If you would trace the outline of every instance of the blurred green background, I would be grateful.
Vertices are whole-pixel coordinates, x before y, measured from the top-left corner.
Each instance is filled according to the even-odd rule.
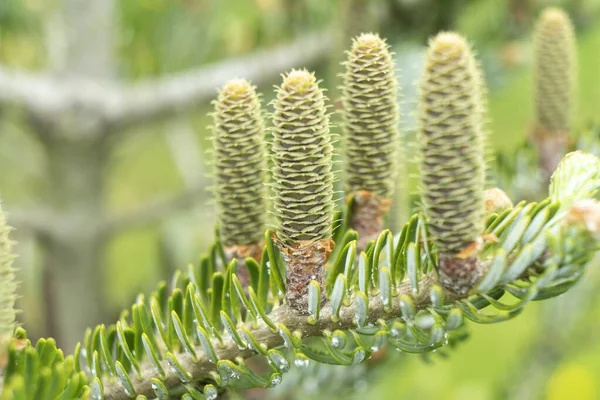
[[[335,105],[338,95],[340,62],[353,34],[366,30],[380,31],[396,52],[404,96],[405,154],[414,154],[411,149],[415,88],[423,49],[429,36],[441,29],[454,29],[471,40],[483,63],[490,89],[489,112],[492,147],[510,152],[526,140],[532,115],[531,27],[541,7],[559,4],[569,12],[578,28],[579,83],[575,121],[577,131],[596,119],[600,94],[600,0],[240,0],[114,0],[112,77],[127,83],[174,74],[281,44],[323,29],[336,40],[331,52],[314,66]],[[600,298],[600,275],[594,267],[584,283],[564,296],[530,307],[517,319],[494,326],[471,326],[471,339],[448,352],[449,358],[434,355],[427,360],[415,356],[389,354],[374,368],[368,367],[343,390],[328,391],[326,386],[296,388],[279,397],[332,398],[346,397],[384,399],[600,399]],[[210,104],[206,102],[173,118],[133,129],[110,153],[104,204],[109,212],[131,212],[151,198],[182,192],[195,181],[210,186],[209,118]],[[160,279],[167,279],[173,270],[194,262],[212,241],[214,218],[208,189],[197,196],[190,207],[178,207],[150,225],[121,232],[108,240],[103,266],[104,294],[111,315],[128,306],[139,292],[149,293]],[[64,5],[60,0],[1,0],[0,5],[0,66],[39,72],[46,71],[53,60],[52,41],[62,24],[55,19]],[[30,125],[17,106],[0,108],[0,190],[4,208],[9,212],[39,201],[45,177],[42,146],[31,133]],[[44,319],[43,275],[40,271],[44,255],[35,237],[18,231],[21,276],[20,320],[34,337],[47,335]],[[407,156],[404,189],[413,196],[415,181],[410,175],[413,159]],[[273,92],[269,84],[259,88],[264,93],[263,104],[267,104]],[[341,369],[331,378],[343,381]],[[279,77],[275,75],[269,79],[275,84]]]

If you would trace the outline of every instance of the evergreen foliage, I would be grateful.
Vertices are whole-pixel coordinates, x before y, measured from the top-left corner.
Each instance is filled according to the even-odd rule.
[[[13,340],[8,349],[8,356],[5,374],[4,388],[0,387],[0,400],[85,400],[89,398],[90,392],[88,376],[80,370],[77,360],[72,356],[64,357],[62,350],[57,349],[54,339],[39,339],[34,347],[23,329],[18,328]]]
[[[348,366],[363,362],[386,344],[408,353],[443,352],[466,337],[466,320],[482,324],[501,322],[517,316],[530,302],[555,297],[567,291],[581,279],[587,265],[599,247],[600,203],[594,199],[600,189],[600,159],[582,152],[567,154],[552,177],[548,199],[514,205],[499,189],[484,194],[483,102],[484,84],[468,43],[455,33],[442,33],[431,40],[421,87],[419,144],[423,212],[413,216],[396,235],[385,229],[363,244],[352,226],[353,196],[341,211],[343,223],[334,230],[332,143],[325,97],[314,74],[296,69],[285,75],[274,102],[272,151],[276,232],[262,232],[264,202],[260,199],[264,175],[249,176],[265,163],[259,100],[251,84],[237,79],[223,87],[215,104],[214,140],[220,237],[198,263],[176,273],[170,282],[161,282],[150,296],[141,295],[114,325],[90,328],[72,356],[65,357],[52,340],[41,340],[33,347],[19,328],[5,348],[9,348],[1,400],[60,399],[124,400],[129,399],[216,399],[224,390],[278,386],[293,363],[300,368],[314,362]],[[356,38],[347,67],[344,101],[350,160],[348,190],[366,190],[385,198],[391,192],[397,131],[396,87],[392,77],[393,64],[384,41],[369,33]],[[0,303],[3,307],[1,333],[14,331],[14,296],[8,228],[0,228],[0,276],[12,278],[0,283]],[[228,257],[228,246],[260,243],[260,256]],[[265,369],[255,369],[247,360],[254,357],[264,360]],[[248,276],[244,284],[237,272],[243,262]],[[370,104],[368,112],[357,104]]]

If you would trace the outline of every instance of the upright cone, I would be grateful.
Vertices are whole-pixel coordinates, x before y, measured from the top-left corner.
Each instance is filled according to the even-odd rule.
[[[250,283],[244,262],[246,257],[259,259],[262,248],[262,239],[264,234],[266,209],[265,198],[265,182],[266,156],[264,144],[264,126],[261,114],[260,102],[254,87],[244,79],[236,79],[227,83],[220,91],[217,99],[213,103],[215,110],[213,114],[213,136],[215,191],[216,197],[218,227],[221,240],[225,248],[228,259],[238,258],[239,262],[238,276],[243,285]]]
[[[462,37],[453,33],[441,33],[430,41],[426,57],[425,69],[420,88],[419,115],[420,126],[419,133],[421,192],[424,212],[429,233],[438,251],[440,280],[447,290],[460,294],[468,292],[481,276],[476,252],[478,240],[483,228],[485,171],[481,89],[482,83],[474,57],[468,44]]]
[[[325,103],[326,99],[314,75],[305,70],[294,70],[283,77],[283,83],[277,90],[277,96],[274,102],[272,155],[273,161],[274,195],[274,207],[278,223],[277,230],[277,239],[286,260],[286,291],[289,304],[303,313],[307,309],[308,285],[311,279],[322,285],[325,264],[333,246],[331,237],[333,213],[333,184],[332,161],[333,149],[329,127],[329,119]]]
[[[535,129],[533,138],[539,148],[540,164],[548,179],[566,152],[568,148],[571,125],[575,79],[575,38],[573,26],[567,14],[559,8],[547,8],[542,13],[535,28],[534,41],[534,48],[535,66],[534,70],[535,86]]]
[[[347,54],[343,79],[342,98],[343,105],[345,157],[344,162],[346,194],[354,196],[354,203],[351,216],[352,226],[359,234],[359,250],[363,249],[368,241],[376,238],[383,229],[383,216],[389,208],[394,189],[396,167],[398,163],[399,119],[398,88],[395,67],[388,45],[378,35],[369,33],[360,35],[353,40],[352,48]]]
[[[14,243],[9,236],[11,229],[7,224],[4,212],[0,208],[0,373],[6,360],[7,350],[14,331],[16,318],[15,305],[17,285],[15,278],[15,271],[12,264],[15,257],[12,252],[12,248]]]

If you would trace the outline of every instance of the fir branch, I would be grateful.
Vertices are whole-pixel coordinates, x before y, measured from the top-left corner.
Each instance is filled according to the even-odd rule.
[[[444,336],[461,326],[463,316],[477,323],[499,322],[516,316],[530,301],[556,296],[575,284],[598,245],[596,237],[600,220],[600,204],[594,202],[592,209],[579,206],[559,208],[557,203],[545,201],[538,205],[522,203],[488,219],[484,234],[498,236],[498,242],[489,243],[481,250],[482,268],[488,272],[473,295],[444,292],[438,287],[436,272],[428,272],[437,256],[426,252],[434,250],[427,241],[422,254],[415,244],[423,240],[419,219],[415,217],[403,228],[397,248],[385,249],[386,231],[379,238],[372,250],[381,249],[382,259],[362,253],[359,258],[368,260],[355,266],[347,260],[355,259],[351,242],[332,264],[330,272],[337,280],[325,287],[329,302],[318,309],[316,318],[305,317],[288,305],[276,305],[281,294],[273,293],[274,307],[269,313],[261,306],[260,284],[251,286],[248,299],[235,278],[233,262],[228,269],[224,279],[231,295],[218,302],[217,309],[234,321],[227,330],[231,335],[222,335],[213,317],[203,317],[207,305],[201,306],[204,288],[203,268],[190,270],[189,275],[177,277],[171,299],[165,302],[163,286],[151,301],[154,321],[160,328],[144,328],[154,352],[158,352],[155,361],[145,360],[143,347],[130,371],[141,379],[124,378],[121,371],[121,382],[126,382],[129,393],[151,395],[158,382],[169,390],[184,386],[188,382],[226,386],[231,384],[232,376],[254,376],[245,366],[243,360],[260,354],[270,359],[273,350],[286,342],[300,364],[307,356],[316,360],[343,363],[364,359],[386,342],[410,352],[427,352],[445,345]],[[274,371],[269,378],[253,377],[254,385],[266,387],[277,384],[289,361],[282,358],[281,365],[272,365]],[[121,383],[105,379],[104,399],[127,399]],[[147,307],[141,298],[132,309],[133,318],[143,324]],[[277,255],[263,260],[260,269],[262,278],[269,262],[271,271],[279,269]],[[320,337],[327,344],[323,354],[309,345],[308,337]],[[142,333],[133,323],[121,318],[120,324],[135,338]],[[417,316],[423,311],[434,317],[435,325],[422,325]],[[498,301],[505,291],[520,300],[510,305]],[[106,329],[102,328],[89,336],[90,340],[102,342]],[[378,280],[361,282],[365,266]],[[343,330],[359,333],[350,347]],[[107,347],[129,348],[124,341],[113,339]],[[351,267],[347,272],[335,275],[340,261]],[[246,308],[248,319],[242,324],[239,306]],[[338,290],[338,282],[355,282],[349,287]],[[193,333],[194,325],[205,341],[198,342]],[[564,186],[570,179],[559,172],[563,178],[555,185]],[[85,344],[89,354],[96,346],[91,341]],[[193,313],[187,300],[196,297]],[[212,285],[223,282],[218,272]],[[386,268],[391,256],[389,250],[397,261]],[[487,307],[497,311],[484,313],[480,310]],[[159,315],[173,316],[164,322]],[[187,313],[196,316],[193,323]],[[394,279],[389,271],[396,271]],[[240,303],[235,307],[236,296]]]
[[[284,305],[274,311],[269,317],[272,321],[276,321],[291,332],[299,332],[303,338],[316,337],[322,336],[324,331],[346,330],[355,327],[356,308],[352,306],[342,308],[337,319],[332,319],[333,313],[331,305],[325,305],[321,310],[321,318],[314,324],[308,324],[306,316],[300,315],[294,308]],[[216,364],[205,355],[202,347],[197,347],[198,360],[194,360],[191,355],[182,353],[177,355],[177,359],[183,369],[189,372],[194,378],[211,376],[211,372],[216,372]],[[247,323],[239,327],[240,332],[244,328],[251,331],[256,341],[270,349],[284,345],[284,339],[278,332],[274,332],[264,321],[259,321],[257,326],[253,323]],[[372,297],[369,302],[369,312],[367,323],[375,324],[381,318],[388,319],[401,314],[400,307],[400,302],[394,302],[391,310],[387,308],[380,297]],[[216,356],[219,360],[229,360],[234,361],[238,358],[246,359],[256,356],[256,352],[250,349],[240,350],[233,339],[225,339],[222,345],[214,344]],[[145,362],[141,369],[142,380],[133,380],[133,386],[137,395],[142,394],[149,397],[153,395],[152,383],[149,377],[156,376],[156,369],[151,363]],[[417,310],[426,308],[430,303],[429,290],[436,280],[434,274],[423,276],[420,282],[421,295],[414,299]],[[114,382],[104,386],[104,400],[126,400],[130,398],[124,391],[120,382]],[[171,370],[167,362],[162,362],[167,377],[160,379],[168,389],[182,385],[180,374]],[[412,290],[409,283],[405,282],[399,289],[399,295],[412,296]]]

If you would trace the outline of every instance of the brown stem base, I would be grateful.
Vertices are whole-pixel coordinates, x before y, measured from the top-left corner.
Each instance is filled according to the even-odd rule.
[[[479,259],[476,254],[470,255],[463,258],[456,255],[440,253],[438,263],[439,282],[447,292],[460,296],[464,296],[482,279],[485,271],[481,264]]]
[[[258,262],[260,261],[263,246],[262,242],[257,244],[241,245],[232,245],[224,247],[225,256],[228,262],[237,258],[238,264],[237,276],[243,288],[249,287],[251,283],[249,271],[246,266],[245,259],[248,258],[252,258]]]
[[[391,200],[382,198],[372,192],[362,190],[353,192],[353,204],[351,212],[351,228],[355,230],[359,236],[357,247],[358,252],[363,251],[369,241],[377,239],[378,235],[383,231],[384,224],[383,217],[389,209],[391,204]]]
[[[281,250],[286,264],[286,295],[289,306],[304,314],[308,314],[308,290],[310,281],[315,280],[321,287],[321,304],[325,301],[324,279],[325,265],[334,247],[334,243],[331,237],[316,241],[300,241],[289,247],[281,246]]]
[[[537,149],[539,156],[539,166],[542,170],[544,174],[544,178],[547,182],[556,168],[568,150],[571,144],[571,138],[567,132],[550,132],[541,127],[536,127],[530,139]]]

